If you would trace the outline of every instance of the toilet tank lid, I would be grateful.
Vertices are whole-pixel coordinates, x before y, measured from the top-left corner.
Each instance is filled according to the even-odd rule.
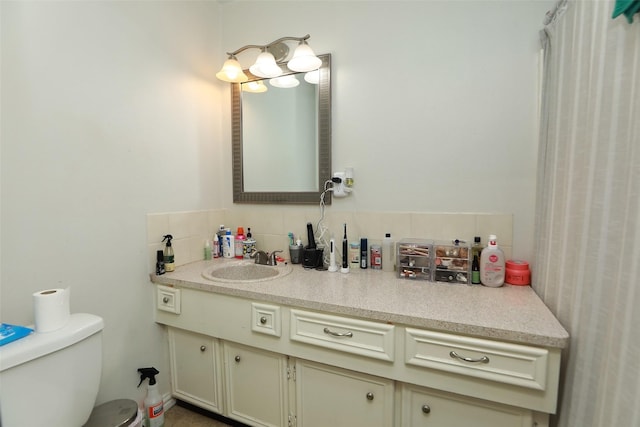
[[[95,315],[84,313],[76,313],[71,315],[68,324],[60,329],[55,331],[44,333],[33,333],[26,337],[0,347],[0,372],[43,356],[49,354],[76,343],[102,330],[104,326],[104,322],[102,318]]]

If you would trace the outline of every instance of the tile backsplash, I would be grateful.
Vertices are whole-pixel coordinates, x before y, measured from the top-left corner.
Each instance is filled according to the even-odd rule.
[[[234,234],[239,225],[246,231],[250,227],[259,249],[267,251],[280,250],[288,256],[288,233],[292,232],[307,245],[306,224],[311,221],[316,234],[320,217],[319,210],[302,208],[284,212],[278,209],[259,208],[250,210],[221,209],[217,210],[159,213],[147,214],[147,241],[149,256],[149,272],[155,271],[156,251],[163,249],[162,237],[167,234],[172,234],[176,266],[203,259],[204,240],[212,238],[221,223],[230,228]],[[386,232],[390,233],[394,242],[407,237],[441,240],[459,239],[472,243],[474,236],[481,236],[485,246],[489,234],[496,234],[507,259],[511,257],[513,236],[513,215],[501,213],[437,213],[415,212],[326,212],[321,224],[327,242],[333,234],[337,241],[342,239],[344,222],[346,223],[349,241],[367,237],[370,243],[380,243]]]

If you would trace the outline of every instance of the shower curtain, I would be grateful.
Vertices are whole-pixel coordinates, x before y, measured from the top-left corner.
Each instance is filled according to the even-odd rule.
[[[544,66],[536,212],[536,240],[533,287],[571,334],[570,345],[563,355],[563,371],[558,412],[551,423],[560,427],[623,427],[640,426],[640,22],[629,24],[625,18],[611,19],[614,1],[577,1],[558,2],[557,9],[549,14],[543,34]]]

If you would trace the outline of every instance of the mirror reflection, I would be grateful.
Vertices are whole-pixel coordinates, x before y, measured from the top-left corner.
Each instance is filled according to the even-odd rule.
[[[317,99],[317,87],[300,78],[303,74],[285,76],[284,85],[296,85],[292,87],[279,87],[282,78],[270,79],[273,81],[261,81],[261,92],[252,92],[250,86],[256,82],[241,83],[242,87],[243,155],[244,190],[248,192],[275,191],[313,191],[318,188],[317,133],[316,121],[318,104]]]
[[[319,55],[323,62],[319,71],[308,73],[292,73],[288,71],[284,76],[273,79],[261,79],[245,71],[249,77],[249,82],[232,84],[233,154],[233,183],[234,203],[318,203],[324,184],[331,176],[330,66],[330,55]],[[324,202],[331,203],[328,194]]]

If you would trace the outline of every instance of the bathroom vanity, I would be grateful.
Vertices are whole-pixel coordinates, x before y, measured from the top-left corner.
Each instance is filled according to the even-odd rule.
[[[471,425],[478,427],[507,427],[548,426],[548,415],[556,411],[561,352],[568,342],[568,334],[529,286],[494,288],[407,280],[379,270],[356,270],[346,274],[305,270],[299,266],[278,266],[292,271],[270,280],[245,283],[212,281],[201,274],[215,265],[238,261],[217,260],[192,263],[163,276],[151,276],[156,286],[156,321],[167,326],[172,370],[172,392],[175,397],[252,426],[360,426],[401,427]]]

